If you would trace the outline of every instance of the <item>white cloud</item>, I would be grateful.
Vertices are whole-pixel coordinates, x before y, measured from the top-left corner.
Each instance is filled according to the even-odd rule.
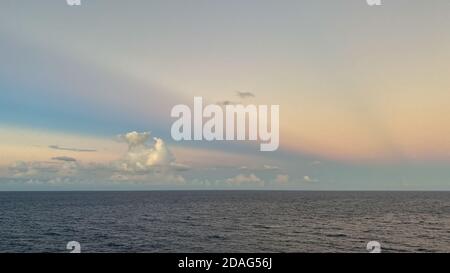
[[[175,172],[191,170],[189,166],[176,162],[175,158],[170,151],[162,139],[154,138],[152,143],[147,143],[150,138],[150,133],[131,132],[124,135],[119,136],[118,139],[128,144],[128,150],[124,156],[119,160],[107,163],[88,163],[79,161],[72,157],[58,156],[52,158],[53,161],[45,161],[29,162],[19,161],[9,167],[4,177],[20,183],[37,185],[41,184],[54,185],[72,183],[84,184],[109,183],[119,183],[123,182],[132,183],[145,183],[162,185],[175,184],[185,184],[185,178]]]
[[[150,137],[150,132],[145,132],[139,133],[135,131],[131,132],[130,132],[123,135],[118,135],[117,138],[121,141],[126,142],[129,146],[130,151],[136,147],[138,147],[145,146]]]
[[[265,165],[264,164],[263,169],[268,170],[272,170],[270,171],[277,170],[281,169],[277,166]]]
[[[178,167],[175,162],[175,158],[170,151],[162,139],[158,138],[153,138],[154,141],[151,145],[147,144],[151,134],[148,132],[139,133],[134,131],[126,134],[118,136],[119,140],[126,142],[128,145],[128,151],[124,158],[118,162],[118,168],[123,171],[134,172],[143,172],[155,170],[155,168],[163,168]]]
[[[74,177],[79,174],[78,170],[80,165],[75,161],[47,162],[30,162],[18,161],[9,167],[9,176],[14,179],[25,180],[29,183],[36,183],[39,181],[43,183],[49,183],[57,178],[61,179],[65,178]]]
[[[252,173],[252,174],[247,175],[243,174],[240,174],[234,177],[226,179],[225,183],[229,185],[242,186],[256,186],[254,185],[260,186],[264,186],[264,181]]]
[[[318,180],[310,177],[311,176],[304,176],[303,179],[305,182],[318,182]]]
[[[265,164],[261,166],[247,167],[249,166],[241,166],[236,169],[240,170],[255,171],[279,171],[281,168],[277,166]]]
[[[186,183],[186,181],[184,177],[180,175],[175,174],[161,173],[152,173],[150,174],[146,173],[142,174],[117,172],[111,175],[110,179],[115,182],[127,182],[132,183],[147,184],[149,183],[154,184],[177,185],[182,185]]]

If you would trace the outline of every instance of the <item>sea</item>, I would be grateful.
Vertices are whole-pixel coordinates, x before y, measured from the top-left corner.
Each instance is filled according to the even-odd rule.
[[[368,252],[367,244],[373,241],[378,242],[382,252],[450,252],[450,192],[347,192],[275,191],[143,191],[91,192],[82,191],[78,192],[0,192],[0,252],[26,253],[33,252],[69,253],[68,242],[78,242],[81,252],[106,253],[169,253],[278,252],[298,253],[311,252]]]

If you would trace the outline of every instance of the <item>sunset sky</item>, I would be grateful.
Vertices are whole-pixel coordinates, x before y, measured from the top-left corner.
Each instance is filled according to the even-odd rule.
[[[254,189],[357,190],[450,190],[450,1],[384,0],[382,6],[368,6],[364,0],[329,1],[323,0],[299,1],[232,0],[156,1],[83,0],[80,7],[69,7],[64,0],[5,0],[0,6],[0,190],[97,189]],[[200,96],[208,103],[229,102],[247,104],[280,105],[280,148],[274,152],[261,152],[256,142],[175,142],[170,135],[172,106],[179,104],[192,105],[194,96]],[[250,92],[255,96],[245,98],[238,96],[238,92]]]

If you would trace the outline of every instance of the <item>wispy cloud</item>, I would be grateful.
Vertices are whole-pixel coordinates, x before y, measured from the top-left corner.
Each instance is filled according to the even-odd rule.
[[[70,162],[74,162],[78,161],[74,158],[65,156],[59,156],[51,158],[53,160],[59,161]]]
[[[57,145],[49,145],[51,146],[47,146],[51,149],[67,151],[80,152],[95,152],[98,150],[92,149],[77,148],[69,147],[61,147]]]
[[[239,98],[244,99],[254,97],[256,96],[252,93],[250,92],[245,92],[237,91],[236,93]]]
[[[245,99],[255,97],[255,96],[253,93],[249,92],[244,92],[236,91],[236,95],[241,99]],[[216,104],[223,106],[231,105],[242,104],[242,102],[230,100],[224,100],[216,102]]]

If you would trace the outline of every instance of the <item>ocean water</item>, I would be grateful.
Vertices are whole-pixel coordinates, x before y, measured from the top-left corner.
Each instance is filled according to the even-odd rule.
[[[82,252],[367,252],[366,243],[374,240],[380,243],[383,252],[450,252],[450,192],[312,192],[290,191],[150,191],[146,192],[0,192],[0,252],[70,252],[65,248],[68,241],[80,242]]]

